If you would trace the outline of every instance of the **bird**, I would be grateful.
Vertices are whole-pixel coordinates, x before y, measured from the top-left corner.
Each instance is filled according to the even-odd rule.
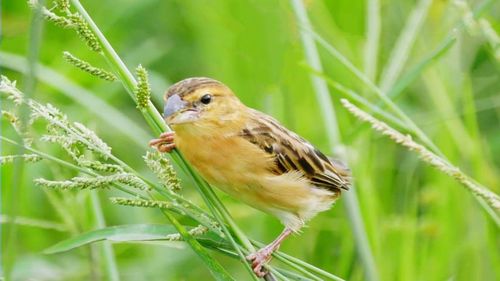
[[[270,260],[273,252],[277,250],[284,239],[294,233],[298,233],[307,222],[320,212],[328,210],[339,197],[341,192],[349,189],[351,180],[350,170],[340,162],[328,157],[306,140],[282,125],[275,118],[244,105],[228,86],[214,79],[203,77],[195,77],[182,80],[169,87],[164,96],[163,118],[172,131],[162,133],[159,137],[150,141],[149,145],[161,152],[170,152],[177,148],[205,180],[229,195],[253,207],[278,218],[284,226],[284,230],[273,242],[246,257],[256,275],[262,278],[266,273],[265,264]]]

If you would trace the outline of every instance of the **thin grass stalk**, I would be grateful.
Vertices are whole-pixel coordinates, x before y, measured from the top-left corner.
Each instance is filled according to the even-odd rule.
[[[323,114],[324,122],[327,127],[326,131],[330,149],[334,152],[335,148],[339,146],[341,142],[340,139],[340,133],[336,117],[328,91],[328,86],[320,77],[312,76],[311,81],[315,90],[316,98]],[[301,37],[307,63],[316,71],[323,72],[320,60],[315,44],[314,40],[311,40],[311,37],[303,32],[301,32]],[[300,25],[310,29],[310,25],[304,5],[301,0],[291,0],[292,5],[295,13],[296,19]]]
[[[32,18],[30,22],[29,35],[29,41],[27,59],[27,72],[25,75],[25,92],[27,97],[33,96],[36,86],[36,70],[35,65],[38,59],[39,52],[42,36],[43,22],[40,9],[35,9],[32,13]],[[15,220],[19,210],[19,204],[15,203],[19,201],[19,197],[23,192],[22,188],[24,187],[23,183],[25,167],[25,163],[20,159],[15,159],[14,163],[12,181],[12,186],[16,188],[10,188],[11,193],[8,199],[11,205],[6,209]],[[17,225],[13,224],[8,227],[6,242],[6,247],[5,251],[6,255],[3,274],[9,279],[15,263],[17,249]],[[19,115],[21,127],[24,127],[28,119],[28,109],[26,105],[21,105]],[[24,146],[19,146],[15,154],[21,155],[24,154]],[[18,141],[25,142],[20,135]]]
[[[382,73],[380,85],[380,89],[385,93],[389,91],[397,80],[408,58],[410,52],[415,42],[419,32],[423,25],[428,13],[430,7],[432,3],[432,0],[420,0],[411,13],[404,27],[399,36],[393,49],[392,49],[390,57]]]
[[[116,261],[113,248],[112,247],[111,242],[107,241],[103,241],[101,245],[102,250],[104,258],[104,265],[107,272],[107,279],[113,281],[118,281],[120,280]],[[90,198],[92,206],[92,211],[94,216],[96,220],[96,224],[97,228],[105,228],[106,226],[104,217],[98,195],[96,190],[92,190],[91,193]]]
[[[365,272],[367,280],[377,281],[379,277],[364,225],[354,185],[353,184],[350,191],[345,193],[346,204],[345,204],[355,238],[357,247]],[[330,145],[331,152],[335,154],[335,147],[343,147],[340,136],[340,132],[328,87],[326,81],[315,75],[311,75],[312,82],[325,124],[325,129]],[[303,31],[300,32],[306,58],[310,66],[317,71],[322,72],[322,67],[318,52],[314,40],[310,34]],[[302,0],[292,0],[292,4],[298,23],[310,30],[311,26],[304,6]],[[341,155],[344,161],[346,160],[345,155]]]
[[[213,215],[220,220],[221,227],[229,234],[231,233],[226,227],[226,222],[232,229],[232,233],[250,252],[254,248],[246,237],[233,221],[225,208],[221,208],[222,204],[208,184],[197,175],[176,149],[170,155],[174,161],[195,180],[196,186],[201,193],[203,198],[211,209],[216,210]],[[134,101],[137,102],[134,92],[137,83],[135,79],[94,22],[78,0],[72,0],[71,2],[89,25],[90,29],[94,32],[100,45],[101,45],[103,54],[112,68],[117,72],[119,77],[127,91]],[[146,109],[141,111],[151,127],[158,134],[171,130],[165,123],[163,119],[152,103],[148,100],[148,105]],[[241,258],[247,270],[251,273],[251,269],[242,254]],[[194,244],[196,248],[201,247],[195,239],[186,240]],[[234,244],[233,237],[228,235],[228,239]],[[202,248],[200,254],[208,256],[203,249]],[[235,247],[235,250],[240,253],[239,247]],[[255,276],[252,272],[251,276],[255,279]]]
[[[319,268],[314,266],[294,257],[278,251],[273,254],[276,259],[282,262],[314,279],[318,278],[318,276],[311,275],[311,273],[318,274],[316,275],[322,276],[331,280],[340,281],[346,281],[339,277]],[[254,242],[254,244],[260,247],[264,246],[262,243]],[[322,280],[320,276],[320,280]]]
[[[388,121],[393,124],[403,129],[406,127],[402,122],[393,115],[383,110],[378,106],[369,101],[354,90],[347,87],[340,83],[335,81],[329,77],[324,73],[323,73],[311,68],[310,66],[306,66],[309,71],[317,76],[322,78],[325,82],[340,93],[347,97],[368,108],[373,112],[384,118],[384,120]]]
[[[299,275],[293,272],[280,269],[276,269],[276,272],[278,272],[282,274],[283,276],[287,276],[293,280],[298,281],[311,281],[313,280]],[[275,273],[273,270],[272,273]]]
[[[440,44],[432,51],[418,63],[413,66],[403,75],[401,77],[388,92],[387,95],[393,99],[395,99],[398,95],[402,93],[405,88],[410,84],[429,66],[434,62],[435,62],[447,52],[456,41],[456,32],[452,32],[443,40],[445,41]]]
[[[6,224],[4,223],[15,224],[22,226],[32,227],[56,231],[61,232],[69,232],[68,228],[63,224],[51,221],[49,221],[28,217],[23,217],[17,216],[15,219],[5,215],[0,215],[0,224]]]
[[[377,72],[378,64],[378,58],[380,38],[381,28],[381,23],[380,0],[366,0],[366,21],[365,30],[366,41],[364,49],[364,71],[367,77],[373,81],[375,81]]]
[[[291,261],[285,258],[281,257],[280,258],[277,254],[276,259],[277,259],[284,264],[285,264],[296,270],[301,273],[308,277],[312,280],[320,281],[323,280],[323,279],[319,277],[307,270],[297,265]]]
[[[269,269],[269,270],[273,277],[269,278],[270,277],[266,277],[271,275],[267,275],[263,278],[267,281],[281,280],[285,281],[289,281],[291,280],[276,269],[274,268]]]

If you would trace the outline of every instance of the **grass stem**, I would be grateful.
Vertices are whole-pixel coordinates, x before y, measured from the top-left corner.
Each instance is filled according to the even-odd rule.
[[[345,195],[347,212],[355,238],[357,247],[365,272],[367,280],[375,281],[379,279],[377,269],[367,236],[362,217],[354,185]],[[325,130],[327,134],[330,145],[331,152],[340,154],[334,149],[342,146],[336,115],[326,81],[315,75],[311,75],[312,82],[325,124]],[[315,70],[321,72],[323,71],[318,51],[313,38],[310,34],[302,30],[301,37],[307,62]],[[311,26],[304,6],[302,0],[292,0],[292,5],[299,25],[311,30]],[[345,155],[340,155],[342,160],[346,160]]]
[[[117,266],[113,248],[109,241],[103,241],[102,246],[102,250],[104,258],[104,264],[107,274],[107,279],[113,281],[118,281],[120,280]],[[96,221],[96,228],[105,228],[106,226],[104,217],[98,195],[96,190],[92,190],[90,199],[92,206],[92,211]]]

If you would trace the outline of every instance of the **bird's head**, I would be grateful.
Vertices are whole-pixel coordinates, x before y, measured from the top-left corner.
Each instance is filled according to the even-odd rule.
[[[242,104],[229,88],[220,82],[213,79],[201,77],[195,77],[182,80],[171,86],[167,91],[164,98],[165,102],[163,116],[168,125],[193,124],[199,125],[205,122],[221,121],[233,119],[242,105]]]

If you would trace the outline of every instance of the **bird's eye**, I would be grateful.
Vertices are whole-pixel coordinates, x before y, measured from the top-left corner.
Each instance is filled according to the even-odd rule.
[[[208,94],[203,95],[200,99],[200,102],[204,104],[208,104],[210,103],[212,99],[212,95]]]

